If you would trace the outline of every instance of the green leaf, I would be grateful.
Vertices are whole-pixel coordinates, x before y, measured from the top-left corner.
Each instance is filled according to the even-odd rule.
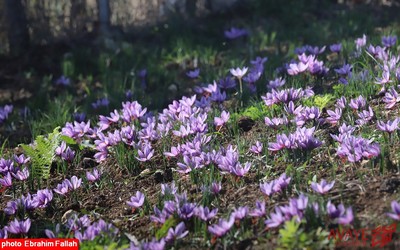
[[[178,223],[177,219],[176,219],[172,217],[168,219],[167,219],[161,228],[156,232],[156,236],[157,240],[158,240],[166,236],[168,232],[169,229],[177,225]]]
[[[66,143],[67,144],[71,145],[75,145],[77,144],[74,139],[70,137],[65,135],[61,135],[60,138],[60,139]]]

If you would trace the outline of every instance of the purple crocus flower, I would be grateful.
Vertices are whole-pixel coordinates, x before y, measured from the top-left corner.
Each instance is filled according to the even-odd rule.
[[[176,187],[174,182],[173,181],[170,185],[166,184],[161,184],[161,193],[163,196],[168,195],[175,195],[177,191],[177,187]]]
[[[230,230],[234,223],[234,219],[235,220],[233,216],[230,216],[229,220],[221,219],[219,219],[218,224],[215,224],[208,226],[208,231],[217,237],[221,237],[227,233]]]
[[[91,103],[91,106],[95,109],[97,109],[101,107],[108,107],[109,103],[110,103],[108,99],[106,97],[104,98],[103,98],[96,100],[96,102]]]
[[[94,182],[98,180],[101,176],[101,175],[100,171],[96,168],[93,168],[92,172],[88,171],[86,173],[86,177],[89,182]]]
[[[231,215],[231,216],[235,218],[235,220],[241,220],[247,216],[248,212],[248,208],[246,205],[245,207],[241,207],[235,208]]]
[[[1,158],[0,161],[0,173],[4,174],[3,175],[10,171],[11,171],[11,168],[12,170],[14,164],[12,160]]]
[[[344,208],[343,204],[339,204],[337,208],[334,204],[332,204],[330,200],[329,200],[327,204],[327,212],[329,216],[331,219],[335,219],[339,217],[339,216],[345,212],[345,208]]]
[[[184,238],[187,234],[188,236],[189,231],[187,230],[186,229],[184,222],[180,222],[175,228],[176,229],[171,228],[169,229],[167,234],[165,238],[166,242],[170,242],[169,243],[173,242],[178,239]]]
[[[347,102],[346,97],[342,96],[342,97],[336,100],[336,102],[335,107],[340,109],[344,109],[346,106]]]
[[[198,78],[199,76],[200,71],[199,69],[195,69],[195,70],[187,72],[186,75],[190,78],[195,79],[193,78]]]
[[[2,229],[0,229],[0,239],[7,239],[8,237],[7,228],[5,227]]]
[[[239,162],[238,163],[230,167],[230,172],[234,174],[239,177],[243,177],[246,173],[247,174],[250,169],[251,165],[249,162],[246,162],[242,168],[242,166]]]
[[[256,144],[251,146],[250,150],[249,151],[257,155],[262,153],[263,146],[261,142],[257,141],[256,140]]]
[[[62,141],[60,146],[58,146],[55,150],[56,155],[61,156],[64,152],[66,149],[66,142],[64,141]]]
[[[24,156],[26,155],[22,154],[18,156],[16,155],[14,155],[14,159],[16,163],[20,166],[24,165],[30,161],[30,157],[26,157]]]
[[[69,187],[68,183],[66,183],[65,181],[63,182],[62,183],[57,185],[57,186],[53,191],[61,195],[64,195],[68,193],[69,191]]]
[[[340,121],[342,114],[342,109],[340,108],[336,108],[335,111],[331,110],[327,110],[328,115],[329,115],[325,120],[329,123],[333,125],[335,125]]]
[[[347,225],[352,223],[354,219],[353,212],[351,207],[350,207],[346,209],[345,213],[341,214],[338,219],[338,224]]]
[[[355,99],[351,99],[349,104],[348,104],[351,108],[356,110],[362,108],[364,108],[366,105],[366,99],[362,96],[360,95],[359,97]]]
[[[154,238],[153,237],[152,241],[148,242],[143,242],[141,246],[141,249],[146,250],[164,250],[165,246],[165,239],[163,238],[158,241]]]
[[[0,185],[2,185],[2,186],[7,188],[12,186],[12,178],[10,172],[9,172],[4,176],[2,177],[4,178],[0,178]]]
[[[397,92],[393,87],[390,87],[390,88],[387,93],[386,91],[384,98],[383,96],[383,102],[387,103],[386,104],[385,107],[386,109],[390,109],[393,108],[396,103],[400,102],[400,96]]]
[[[82,179],[75,176],[72,176],[70,180],[70,186],[69,186],[71,190],[75,190],[81,186],[82,180]]]
[[[134,209],[137,208],[141,207],[144,203],[145,198],[144,194],[139,191],[137,191],[135,196],[131,196],[130,201],[125,202]]]
[[[58,222],[55,227],[55,231],[54,232],[48,229],[45,229],[45,233],[48,238],[53,239],[57,237],[55,236],[58,236],[60,232],[60,225]]]
[[[281,78],[283,77],[278,77],[280,78],[277,78],[268,82],[270,83],[267,85],[268,90],[269,89],[276,89],[282,87],[285,83],[285,79]]]
[[[233,88],[236,86],[236,82],[235,82],[234,78],[228,76],[228,77],[220,79],[218,83],[218,87],[224,90],[228,89]]]
[[[253,210],[249,212],[249,215],[253,217],[263,217],[266,213],[266,209],[265,205],[266,205],[264,201],[261,201],[257,200],[256,202],[256,206]]]
[[[383,92],[385,90],[385,86],[384,86],[385,84],[393,82],[394,81],[390,80],[390,74],[389,70],[385,65],[383,72],[382,70],[382,74],[381,77],[377,77],[375,83],[381,85],[383,85],[381,92]]]
[[[133,93],[132,90],[128,89],[130,90],[126,90],[125,95],[126,100],[131,101],[133,97]]]
[[[35,207],[43,208],[47,207],[48,203],[50,203],[51,202],[53,198],[53,194],[51,190],[49,189],[44,189],[42,190],[38,190],[36,194],[34,194],[32,199],[34,204],[35,204]]]
[[[386,123],[382,121],[377,121],[377,128],[382,131],[386,132],[391,133],[399,129],[398,125],[399,123],[399,118],[397,118],[392,121],[387,121],[387,123]]]
[[[211,185],[211,190],[210,188],[211,192],[215,195],[218,194],[221,190],[222,187],[221,182],[213,182]]]
[[[140,157],[134,157],[138,160],[142,162],[145,162],[150,160],[154,154],[154,150],[149,143],[144,143],[141,145],[141,149],[138,149],[138,156]]]
[[[274,179],[273,181],[269,182],[260,183],[260,189],[265,195],[269,196],[273,194],[274,193],[275,193],[274,189],[275,181]]]
[[[387,215],[388,216],[395,220],[400,220],[400,204],[396,201],[392,201],[391,204],[391,206],[393,213],[386,213]]]
[[[221,117],[214,117],[214,124],[217,128],[218,127],[222,126],[229,120],[230,116],[229,112],[223,111],[222,110]]]
[[[66,77],[63,74],[61,77],[56,80],[55,84],[58,86],[69,86],[70,84],[70,79]]]
[[[20,199],[14,200],[7,202],[6,207],[4,209],[5,214],[9,215],[13,215],[17,212],[18,208],[23,207],[23,202],[21,198]]]
[[[283,214],[282,215],[282,211],[279,206],[276,206],[275,209],[275,213],[271,213],[268,219],[266,220],[265,221],[266,226],[269,228],[273,228],[277,227],[283,223],[284,221],[285,223],[285,218]]]
[[[342,48],[342,44],[340,43],[336,44],[329,45],[331,46],[329,47],[331,51],[331,52],[340,53]]]
[[[80,123],[80,122],[84,122],[86,119],[86,114],[82,112],[82,113],[75,112],[74,114],[73,112],[73,119],[76,121]]]
[[[270,182],[265,182],[259,185],[262,192],[268,196],[281,191],[289,185],[291,178],[286,176],[286,173],[283,173],[279,178]]]
[[[207,207],[199,206],[195,208],[195,215],[199,218],[204,221],[208,221],[215,217],[218,212],[218,208],[216,208],[211,210]]]
[[[382,39],[382,45],[389,48],[390,47],[394,46],[396,44],[397,40],[397,36],[383,36]]]
[[[170,215],[164,208],[161,212],[155,205],[154,207],[154,215],[150,215],[150,220],[158,224],[164,224],[167,219],[168,219]]]
[[[312,182],[311,184],[311,188],[316,192],[321,193],[319,194],[324,194],[330,191],[334,185],[335,183],[335,181],[331,182],[332,183],[327,183],[325,179],[322,179],[320,183]]]
[[[367,38],[365,34],[362,36],[364,37],[358,38],[355,40],[356,48],[358,51],[363,47],[366,45],[366,40]]]
[[[277,118],[275,117],[271,119],[269,117],[265,117],[264,120],[265,124],[269,127],[276,129],[280,126],[282,125],[286,125],[290,122],[288,120],[285,116],[281,118]]]
[[[335,69],[335,72],[339,74],[339,75],[351,77],[352,71],[351,73],[352,69],[352,65],[348,64],[344,64],[341,68],[337,69]]]
[[[229,30],[225,30],[224,33],[225,37],[232,40],[243,36],[247,36],[248,35],[248,31],[245,29],[240,29],[235,27],[231,27]]]
[[[304,64],[303,62],[298,62],[300,63],[293,63],[289,64],[289,66],[287,70],[287,73],[290,75],[296,75],[303,72],[307,70],[308,66],[308,64]]]
[[[10,222],[9,226],[6,226],[6,230],[10,233],[15,234],[24,234],[28,233],[29,230],[31,225],[31,221],[28,217],[28,219],[19,221],[15,218],[14,220]]]
[[[72,162],[75,156],[75,151],[74,151],[69,147],[67,147],[65,151],[66,152],[61,153],[61,158],[66,161],[68,162]]]
[[[177,213],[180,218],[186,220],[190,219],[194,214],[195,212],[196,204],[194,203],[184,202],[182,205],[177,208]]]
[[[247,67],[243,67],[242,69],[240,68],[235,68],[237,69],[234,68],[230,69],[230,73],[237,78],[240,79],[247,73],[248,69]]]

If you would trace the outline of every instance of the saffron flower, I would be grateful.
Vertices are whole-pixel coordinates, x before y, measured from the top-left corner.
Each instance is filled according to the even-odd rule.
[[[389,121],[386,123],[382,121],[377,121],[377,128],[382,131],[386,132],[391,133],[399,129],[398,125],[399,121],[399,118],[397,118],[392,121]]]
[[[86,173],[86,177],[89,182],[94,182],[98,180],[101,176],[101,175],[100,171],[96,168],[93,168],[92,172],[88,171]]]
[[[387,215],[388,216],[395,220],[400,220],[400,204],[396,201],[392,201],[391,204],[391,206],[393,213],[386,213]]]
[[[303,72],[307,70],[308,66],[308,64],[304,64],[303,62],[299,62],[299,63],[296,64],[296,63],[289,64],[289,66],[287,70],[287,73],[290,75],[296,75]]]
[[[82,180],[82,179],[75,176],[72,176],[69,183],[70,184],[69,188],[72,190],[75,190],[81,186]]]
[[[138,156],[140,157],[134,157],[138,160],[142,162],[145,162],[150,160],[154,154],[154,149],[152,149],[151,145],[147,143],[143,143],[140,150],[139,148],[138,151]]]
[[[35,207],[43,208],[47,207],[48,203],[50,203],[51,202],[53,198],[53,194],[51,190],[49,189],[44,189],[42,190],[38,190],[36,194],[34,194],[32,199]]]
[[[137,191],[135,196],[131,196],[130,201],[127,201],[127,204],[133,208],[133,209],[141,207],[144,203],[145,198],[144,194],[139,191]]]
[[[177,187],[176,187],[174,182],[173,181],[170,185],[166,184],[161,184],[161,193],[163,196],[168,195],[175,195],[177,191]]]
[[[352,210],[352,208],[350,207],[346,209],[345,208],[343,204],[339,204],[338,207],[331,203],[330,199],[327,204],[327,212],[329,216],[331,219],[335,219],[339,224],[346,225],[351,224],[354,218]]]
[[[233,216],[230,216],[229,220],[221,219],[219,219],[218,224],[215,224],[208,226],[208,231],[217,237],[220,237],[224,235],[230,230],[234,223],[234,219],[235,220]]]
[[[367,38],[365,34],[360,38],[357,38],[355,41],[357,51],[358,50],[359,50],[366,45],[366,40]]]
[[[218,127],[222,126],[229,120],[230,116],[229,112],[223,111],[222,110],[221,117],[215,117],[214,120],[214,124],[217,128]]]
[[[247,67],[243,67],[245,68],[240,69],[242,68],[238,68],[234,69],[235,68],[230,69],[230,73],[237,78],[240,79],[247,73],[248,69]]]
[[[397,40],[397,36],[383,36],[382,39],[382,45],[389,48],[390,47],[394,46],[396,44]]]
[[[207,207],[199,206],[195,208],[195,215],[199,218],[204,221],[208,221],[215,217],[218,212],[218,208],[216,208],[211,210]]]
[[[333,187],[335,183],[335,181],[334,181],[330,183],[326,182],[325,178],[324,180],[323,178],[320,183],[312,182],[311,184],[311,188],[316,192],[321,193],[319,194],[324,194],[330,191]]]
[[[268,89],[276,89],[283,86],[285,83],[285,79],[281,78],[283,77],[278,77],[280,78],[277,78],[273,80],[269,81],[269,84],[267,86]]]
[[[55,84],[58,86],[69,86],[70,84],[70,79],[66,77],[63,75],[55,81]]]
[[[273,228],[277,227],[282,224],[282,223],[286,221],[286,220],[282,212],[282,211],[279,206],[276,206],[275,209],[275,213],[271,213],[268,219],[266,220],[265,221],[266,226],[269,228]]]
[[[211,185],[211,189],[210,189],[213,194],[215,195],[219,193],[221,191],[222,187],[221,182],[213,182]]]
[[[232,40],[243,36],[247,36],[248,35],[248,31],[245,29],[240,29],[235,27],[231,27],[229,30],[225,30],[224,33],[225,37]]]
[[[199,69],[195,69],[195,70],[187,72],[186,75],[190,78],[195,79],[193,78],[198,78],[199,76],[200,71]]]
[[[342,44],[340,43],[336,44],[333,44],[329,46],[329,47],[331,51],[332,52],[337,53],[341,52],[342,46]]]
[[[28,219],[19,221],[15,218],[14,220],[10,222],[9,226],[6,226],[6,230],[10,233],[15,234],[24,234],[28,233],[29,230],[31,225],[31,221],[28,217]]]
[[[389,92],[386,92],[384,97],[383,98],[383,102],[387,103],[386,104],[385,107],[386,109],[390,109],[393,108],[396,103],[400,102],[400,96],[397,92],[392,86],[388,91]]]
[[[329,123],[333,125],[335,125],[340,121],[342,114],[342,109],[340,108],[336,108],[335,111],[329,110],[327,110],[328,115],[329,115],[325,120]]]
[[[357,109],[364,108],[366,105],[366,99],[362,96],[360,95],[359,97],[355,99],[351,99],[349,105],[352,109],[359,110]]]
[[[257,141],[256,140],[256,144],[251,146],[250,150],[249,151],[255,154],[257,154],[257,155],[262,153],[263,145],[261,142]]]
[[[248,208],[246,205],[245,207],[241,207],[235,208],[231,215],[231,216],[235,218],[235,220],[241,220],[247,216],[248,212]]]
[[[266,209],[265,205],[266,205],[264,201],[261,201],[257,200],[256,202],[256,206],[253,210],[249,212],[249,215],[253,217],[263,217],[266,213]]]
[[[7,188],[12,186],[12,178],[10,172],[9,172],[4,176],[2,177],[4,178],[0,178],[0,185],[2,185],[2,186]]]
[[[230,172],[234,174],[239,177],[243,177],[246,173],[247,174],[250,169],[251,165],[249,162],[246,162],[242,168],[242,166],[239,162],[233,166],[230,167]]]
[[[61,195],[64,195],[68,193],[69,191],[69,184],[67,184],[71,182],[68,181],[68,183],[64,181],[62,183],[57,185],[57,186],[53,191]]]
[[[184,238],[187,234],[188,236],[189,231],[187,230],[186,229],[184,222],[180,222],[175,228],[176,229],[171,228],[169,229],[167,234],[165,238],[166,242],[170,242],[169,243],[173,242],[178,239]]]

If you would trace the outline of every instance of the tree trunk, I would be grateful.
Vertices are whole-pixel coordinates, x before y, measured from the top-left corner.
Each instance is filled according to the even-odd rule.
[[[28,48],[29,44],[29,34],[27,24],[27,20],[24,8],[21,0],[5,0],[6,15],[8,23],[8,37],[10,52],[13,55],[19,55],[23,53]]]
[[[111,13],[110,9],[109,0],[97,0],[98,10],[99,29],[100,33],[102,36],[106,36],[109,34],[110,28],[110,21]]]

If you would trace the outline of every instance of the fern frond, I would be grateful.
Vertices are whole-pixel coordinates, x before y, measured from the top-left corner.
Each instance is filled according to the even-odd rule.
[[[21,146],[25,152],[25,154],[31,158],[31,170],[30,170],[33,175],[42,179],[48,179],[50,176],[50,171],[51,165],[55,158],[55,152],[56,148],[60,145],[61,139],[60,127],[56,127],[47,137],[41,135],[36,137],[34,143],[30,145],[22,144]]]

